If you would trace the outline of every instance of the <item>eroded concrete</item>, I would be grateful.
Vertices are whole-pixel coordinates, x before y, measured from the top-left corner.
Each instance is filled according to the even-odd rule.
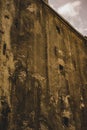
[[[1,46],[0,53],[0,95],[1,97],[5,96],[11,111],[9,115],[10,116],[9,121],[9,130],[21,130],[19,129],[28,130],[39,130],[40,128],[46,130],[46,129],[55,130],[87,130],[87,121],[86,117],[87,113],[87,95],[86,91],[87,83],[86,76],[87,78],[86,65],[86,60],[87,60],[86,56],[87,40],[81,35],[64,20],[58,15],[45,3],[40,0],[1,0],[0,3],[1,8],[0,11],[0,48]]]

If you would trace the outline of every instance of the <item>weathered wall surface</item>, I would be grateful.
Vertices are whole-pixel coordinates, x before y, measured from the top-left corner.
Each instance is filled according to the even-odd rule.
[[[45,97],[47,89],[46,85],[48,81],[47,76],[48,76],[47,71],[47,45],[46,26],[46,22],[44,18],[42,13],[43,13],[41,9],[40,11],[40,5],[38,1],[34,1],[33,0],[26,2],[22,1],[21,4],[17,4],[19,9],[15,16],[13,24],[11,30],[11,43],[14,57],[15,69],[14,73],[12,77],[12,93],[14,92],[16,93],[12,94],[12,103],[14,116],[14,122],[16,118],[17,119],[16,122],[20,122],[18,118],[18,116],[22,119],[21,122],[23,123],[28,113],[30,114],[35,111],[37,102],[35,96],[36,98],[36,92],[34,86],[35,86],[33,82],[36,80],[40,83],[42,88],[41,88],[43,92],[43,102],[45,102]],[[20,129],[18,123],[15,125],[16,129]],[[40,104],[43,106],[43,103]],[[23,115],[24,113],[24,117]]]
[[[74,31],[68,27],[67,26],[61,19],[61,18],[56,17],[56,14],[53,13],[53,11],[47,8],[46,12],[48,20],[48,30],[49,40],[48,44],[49,52],[48,54],[49,58],[49,64],[48,62],[49,68],[49,81],[50,91],[54,97],[55,101],[55,103],[59,103],[56,105],[58,106],[57,110],[59,109],[60,113],[63,114],[64,111],[68,112],[71,114],[69,118],[66,114],[66,118],[67,117],[71,120],[71,124],[72,126],[75,122],[75,128],[78,129],[86,129],[86,124],[84,128],[81,125],[83,119],[82,114],[84,113],[81,107],[83,102],[84,105],[83,97],[84,98],[83,90],[86,83],[86,74],[87,72],[85,71],[86,63],[86,52],[85,50],[86,48],[84,39],[83,39],[76,34],[75,31]],[[69,104],[63,108],[63,110],[61,110],[61,106],[62,104],[59,105],[61,99],[63,100],[68,101]],[[70,99],[66,100],[68,96],[69,98]],[[72,102],[70,104],[69,101],[69,100]],[[85,105],[85,109],[86,111],[86,107]]]
[[[41,129],[49,129],[55,130],[59,129],[61,130],[65,129],[70,130],[70,129],[75,130],[86,130],[86,116],[87,101],[87,96],[86,91],[87,83],[86,78],[87,74],[86,69],[86,44],[85,39],[81,36],[65,22],[52,10],[45,4],[39,0],[24,0],[20,1],[20,0],[9,1],[3,0],[0,5],[1,7],[0,20],[0,47],[1,45],[0,54],[1,73],[0,76],[0,96],[6,96],[10,105],[12,110],[10,115],[11,117],[9,121],[9,129],[14,129],[18,130],[23,129],[27,129],[27,127],[31,127],[33,129],[38,130],[41,123]]]
[[[49,39],[48,44],[49,52],[48,50],[48,55],[49,63],[48,61],[49,71],[49,86],[50,91],[54,98],[56,106],[58,106],[57,109],[58,110],[59,109],[60,114],[63,118],[64,114],[63,116],[64,113],[66,117],[69,118],[71,126],[74,124],[75,128],[78,129],[86,129],[87,126],[83,122],[85,122],[85,120],[83,121],[84,109],[86,110],[86,106],[87,102],[84,102],[84,96],[83,92],[87,81],[86,80],[86,76],[87,72],[85,68],[86,66],[86,53],[85,48],[86,50],[85,40],[81,37],[76,34],[76,32],[64,23],[61,18],[58,18],[56,14],[51,10],[48,8],[46,8],[46,12],[48,20],[48,35]],[[62,110],[61,108],[63,104],[60,104],[61,99],[65,101],[64,102],[67,104]],[[66,114],[67,112],[71,114],[70,115]],[[85,106],[85,108],[82,107]],[[70,99],[70,103],[69,101]],[[65,114],[64,112],[65,110]]]
[[[11,87],[8,78],[9,80],[9,77],[14,70],[14,66],[13,57],[11,46],[11,39],[10,35],[11,29],[12,24],[15,13],[15,11],[14,4],[12,0],[10,2],[6,0],[2,1],[0,1],[0,7],[1,5],[0,12],[0,96],[3,95],[1,96],[5,95],[8,99],[8,100],[10,104],[10,88],[11,90],[10,86]]]

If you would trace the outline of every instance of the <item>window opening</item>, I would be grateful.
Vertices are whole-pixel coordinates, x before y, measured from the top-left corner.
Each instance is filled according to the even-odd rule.
[[[58,49],[55,45],[54,50],[55,57],[56,56],[58,56]]]
[[[64,68],[60,63],[59,66],[60,71],[63,71],[64,69]]]
[[[3,47],[3,55],[7,54],[6,53],[6,44],[4,44]]]
[[[4,34],[4,31],[2,30],[0,30],[0,33]]]
[[[60,35],[60,28],[57,26],[56,27],[57,31]]]
[[[63,121],[63,125],[66,127],[69,127],[69,118],[64,116],[62,120]]]
[[[5,15],[5,18],[9,19],[9,16],[7,15]]]
[[[15,19],[15,26],[17,29],[19,24],[17,19]]]

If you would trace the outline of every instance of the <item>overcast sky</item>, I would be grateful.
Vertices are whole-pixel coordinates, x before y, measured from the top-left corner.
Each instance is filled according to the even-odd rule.
[[[68,21],[80,32],[84,35],[87,35],[87,0],[49,0],[49,4],[60,14]]]

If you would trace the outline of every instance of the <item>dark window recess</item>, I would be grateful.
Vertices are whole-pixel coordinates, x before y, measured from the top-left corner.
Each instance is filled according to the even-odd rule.
[[[55,45],[54,50],[55,57],[56,56],[58,56],[58,49]]]
[[[57,26],[56,27],[57,31],[60,35],[60,28]]]
[[[3,55],[7,54],[6,53],[6,44],[4,44],[3,47]]]
[[[15,27],[18,28],[19,23],[17,19],[15,19]]]
[[[60,63],[59,66],[60,71],[63,71],[64,69],[64,68]]]
[[[75,69],[76,69],[76,64],[75,60],[73,60],[73,64]]]
[[[9,19],[9,16],[7,15],[5,15],[5,18]]]
[[[4,31],[2,30],[0,30],[0,33],[4,34]]]
[[[67,117],[63,117],[62,120],[63,124],[65,127],[69,127],[69,118]]]
[[[9,7],[10,4],[7,0],[6,5]]]

